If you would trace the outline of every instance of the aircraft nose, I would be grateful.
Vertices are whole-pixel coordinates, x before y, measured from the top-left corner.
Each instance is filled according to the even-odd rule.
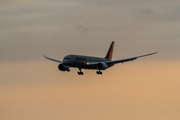
[[[68,60],[63,60],[63,64],[66,65],[68,64]]]

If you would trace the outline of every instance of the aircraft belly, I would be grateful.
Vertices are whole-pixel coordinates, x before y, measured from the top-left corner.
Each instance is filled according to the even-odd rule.
[[[74,61],[76,62],[72,62],[67,65],[70,67],[82,68],[83,65],[86,64],[86,63],[78,61]]]
[[[75,61],[77,62],[70,63],[66,66],[72,67],[86,69],[96,69],[96,65],[87,65],[86,62],[85,62]]]
[[[84,65],[83,68],[86,69],[97,69],[96,66],[97,65]]]

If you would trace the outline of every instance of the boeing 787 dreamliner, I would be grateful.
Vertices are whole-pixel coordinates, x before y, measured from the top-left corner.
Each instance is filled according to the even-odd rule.
[[[93,69],[98,71],[95,73],[99,74],[97,75],[102,74],[101,70],[107,70],[105,69],[109,68],[118,63],[129,62],[127,61],[132,61],[138,58],[147,56],[152,55],[158,53],[156,52],[144,55],[129,58],[117,60],[112,60],[112,57],[114,45],[114,41],[113,41],[110,46],[108,51],[105,57],[104,58],[98,57],[87,56],[81,55],[73,55],[73,54],[65,56],[63,60],[64,61],[61,61],[47,57],[44,55],[45,58],[50,60],[56,62],[60,63],[58,67],[59,70],[62,71],[68,71],[69,73],[70,69],[68,68],[72,67],[77,68],[79,69],[78,73],[79,75],[83,75],[83,71],[82,73],[81,69]]]

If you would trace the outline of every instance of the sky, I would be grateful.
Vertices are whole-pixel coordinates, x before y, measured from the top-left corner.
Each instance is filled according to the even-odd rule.
[[[180,7],[180,2],[177,0],[132,0],[68,0],[0,0],[0,86],[0,119],[5,120],[37,120],[42,119],[47,120],[51,119],[58,120],[60,119],[65,120],[113,120],[145,120],[167,120],[171,119],[176,120],[180,120],[180,90],[179,86],[180,82],[180,57],[179,53],[180,49]],[[83,70],[84,75],[80,77],[77,73],[78,69],[70,68],[71,72],[62,72],[58,70],[58,63],[53,62],[48,60],[43,57],[45,55],[60,60],[65,56],[69,54],[77,54],[104,57],[112,41],[115,41],[113,60],[137,56],[157,51],[158,54],[122,64],[118,64],[104,71],[102,76],[98,76],[95,70]]]

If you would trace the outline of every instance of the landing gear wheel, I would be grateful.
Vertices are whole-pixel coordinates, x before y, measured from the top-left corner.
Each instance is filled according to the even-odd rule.
[[[83,75],[83,71],[82,73],[81,69],[78,69],[81,71],[76,72],[80,75]]]
[[[95,72],[98,74],[99,76],[99,74],[102,75],[102,72],[100,70]]]

